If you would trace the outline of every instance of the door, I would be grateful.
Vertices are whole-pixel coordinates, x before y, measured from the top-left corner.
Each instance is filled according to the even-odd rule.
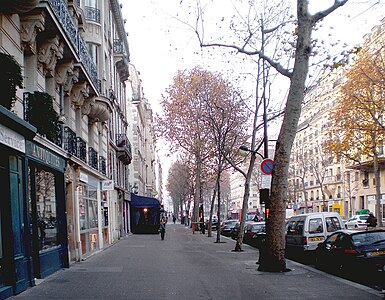
[[[10,203],[9,169],[8,165],[9,163],[8,158],[10,157],[6,154],[0,155],[0,189],[2,197],[0,203],[0,287],[8,284],[9,282],[6,272],[10,267],[12,256],[10,254],[10,250],[12,247],[11,242],[12,240],[10,232],[11,225],[10,220],[10,211],[9,207]]]

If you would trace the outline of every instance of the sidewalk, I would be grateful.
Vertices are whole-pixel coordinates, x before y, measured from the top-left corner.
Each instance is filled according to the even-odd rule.
[[[216,236],[209,238],[199,232],[192,234],[191,229],[179,224],[173,224],[169,222],[166,228],[166,238],[162,242],[159,235],[131,235],[116,244],[84,261],[74,264],[70,268],[58,272],[43,281],[38,285],[12,298],[19,299],[155,299],[229,299],[233,300],[268,299],[382,299],[383,295],[379,291],[339,278],[292,261],[287,259],[287,265],[292,271],[284,273],[270,273],[257,271],[258,250],[247,245],[243,246],[243,252],[233,252],[235,241],[221,235],[221,243],[215,243]]]

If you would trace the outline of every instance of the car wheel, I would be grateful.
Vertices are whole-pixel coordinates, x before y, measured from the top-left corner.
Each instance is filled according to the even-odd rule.
[[[356,223],[355,228],[358,228],[358,225]]]

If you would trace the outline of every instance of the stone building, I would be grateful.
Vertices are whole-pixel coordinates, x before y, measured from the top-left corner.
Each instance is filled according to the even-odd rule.
[[[0,9],[0,54],[1,66],[8,68],[4,73],[9,74],[15,80],[16,94],[13,95],[5,81],[0,84],[0,91],[4,97],[0,104],[0,160],[1,190],[7,201],[2,201],[0,212],[1,223],[0,234],[0,299],[22,291],[34,283],[35,278],[43,278],[114,243],[129,232],[129,203],[130,199],[129,168],[132,158],[131,144],[128,138],[129,122],[126,109],[127,91],[126,85],[129,75],[129,50],[120,5],[117,0],[104,1],[100,0],[4,0]],[[21,72],[22,83],[18,82],[17,69]]]
[[[331,124],[329,116],[339,95],[340,84],[346,79],[344,75],[349,67],[353,64],[355,60],[351,60],[350,64],[325,73],[319,82],[306,91],[305,100],[299,123],[296,137],[293,145],[290,168],[288,203],[288,207],[295,209],[297,213],[325,211],[335,211],[347,218],[363,210],[375,211],[376,190],[375,175],[373,171],[373,158],[361,156],[359,163],[340,159],[325,151],[323,146],[326,141],[331,138],[329,129]],[[364,36],[364,40],[361,46],[364,51],[383,45],[384,38],[385,19],[383,19],[380,25],[373,27],[372,31]],[[382,219],[385,220],[385,191],[384,148],[380,147],[379,152],[381,187],[380,211]]]

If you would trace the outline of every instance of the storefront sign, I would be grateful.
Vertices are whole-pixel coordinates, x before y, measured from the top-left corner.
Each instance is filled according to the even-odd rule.
[[[88,175],[84,173],[80,172],[79,179],[81,181],[85,183],[88,183]]]
[[[58,170],[62,172],[65,171],[66,164],[65,160],[56,154],[49,150],[35,143],[30,141],[26,141],[26,155],[40,162]]]
[[[10,147],[19,151],[23,153],[25,153],[25,140],[23,136],[4,126],[0,124],[0,143]]]
[[[114,185],[113,180],[106,180],[102,181],[102,188],[101,188],[103,191],[114,190]]]

